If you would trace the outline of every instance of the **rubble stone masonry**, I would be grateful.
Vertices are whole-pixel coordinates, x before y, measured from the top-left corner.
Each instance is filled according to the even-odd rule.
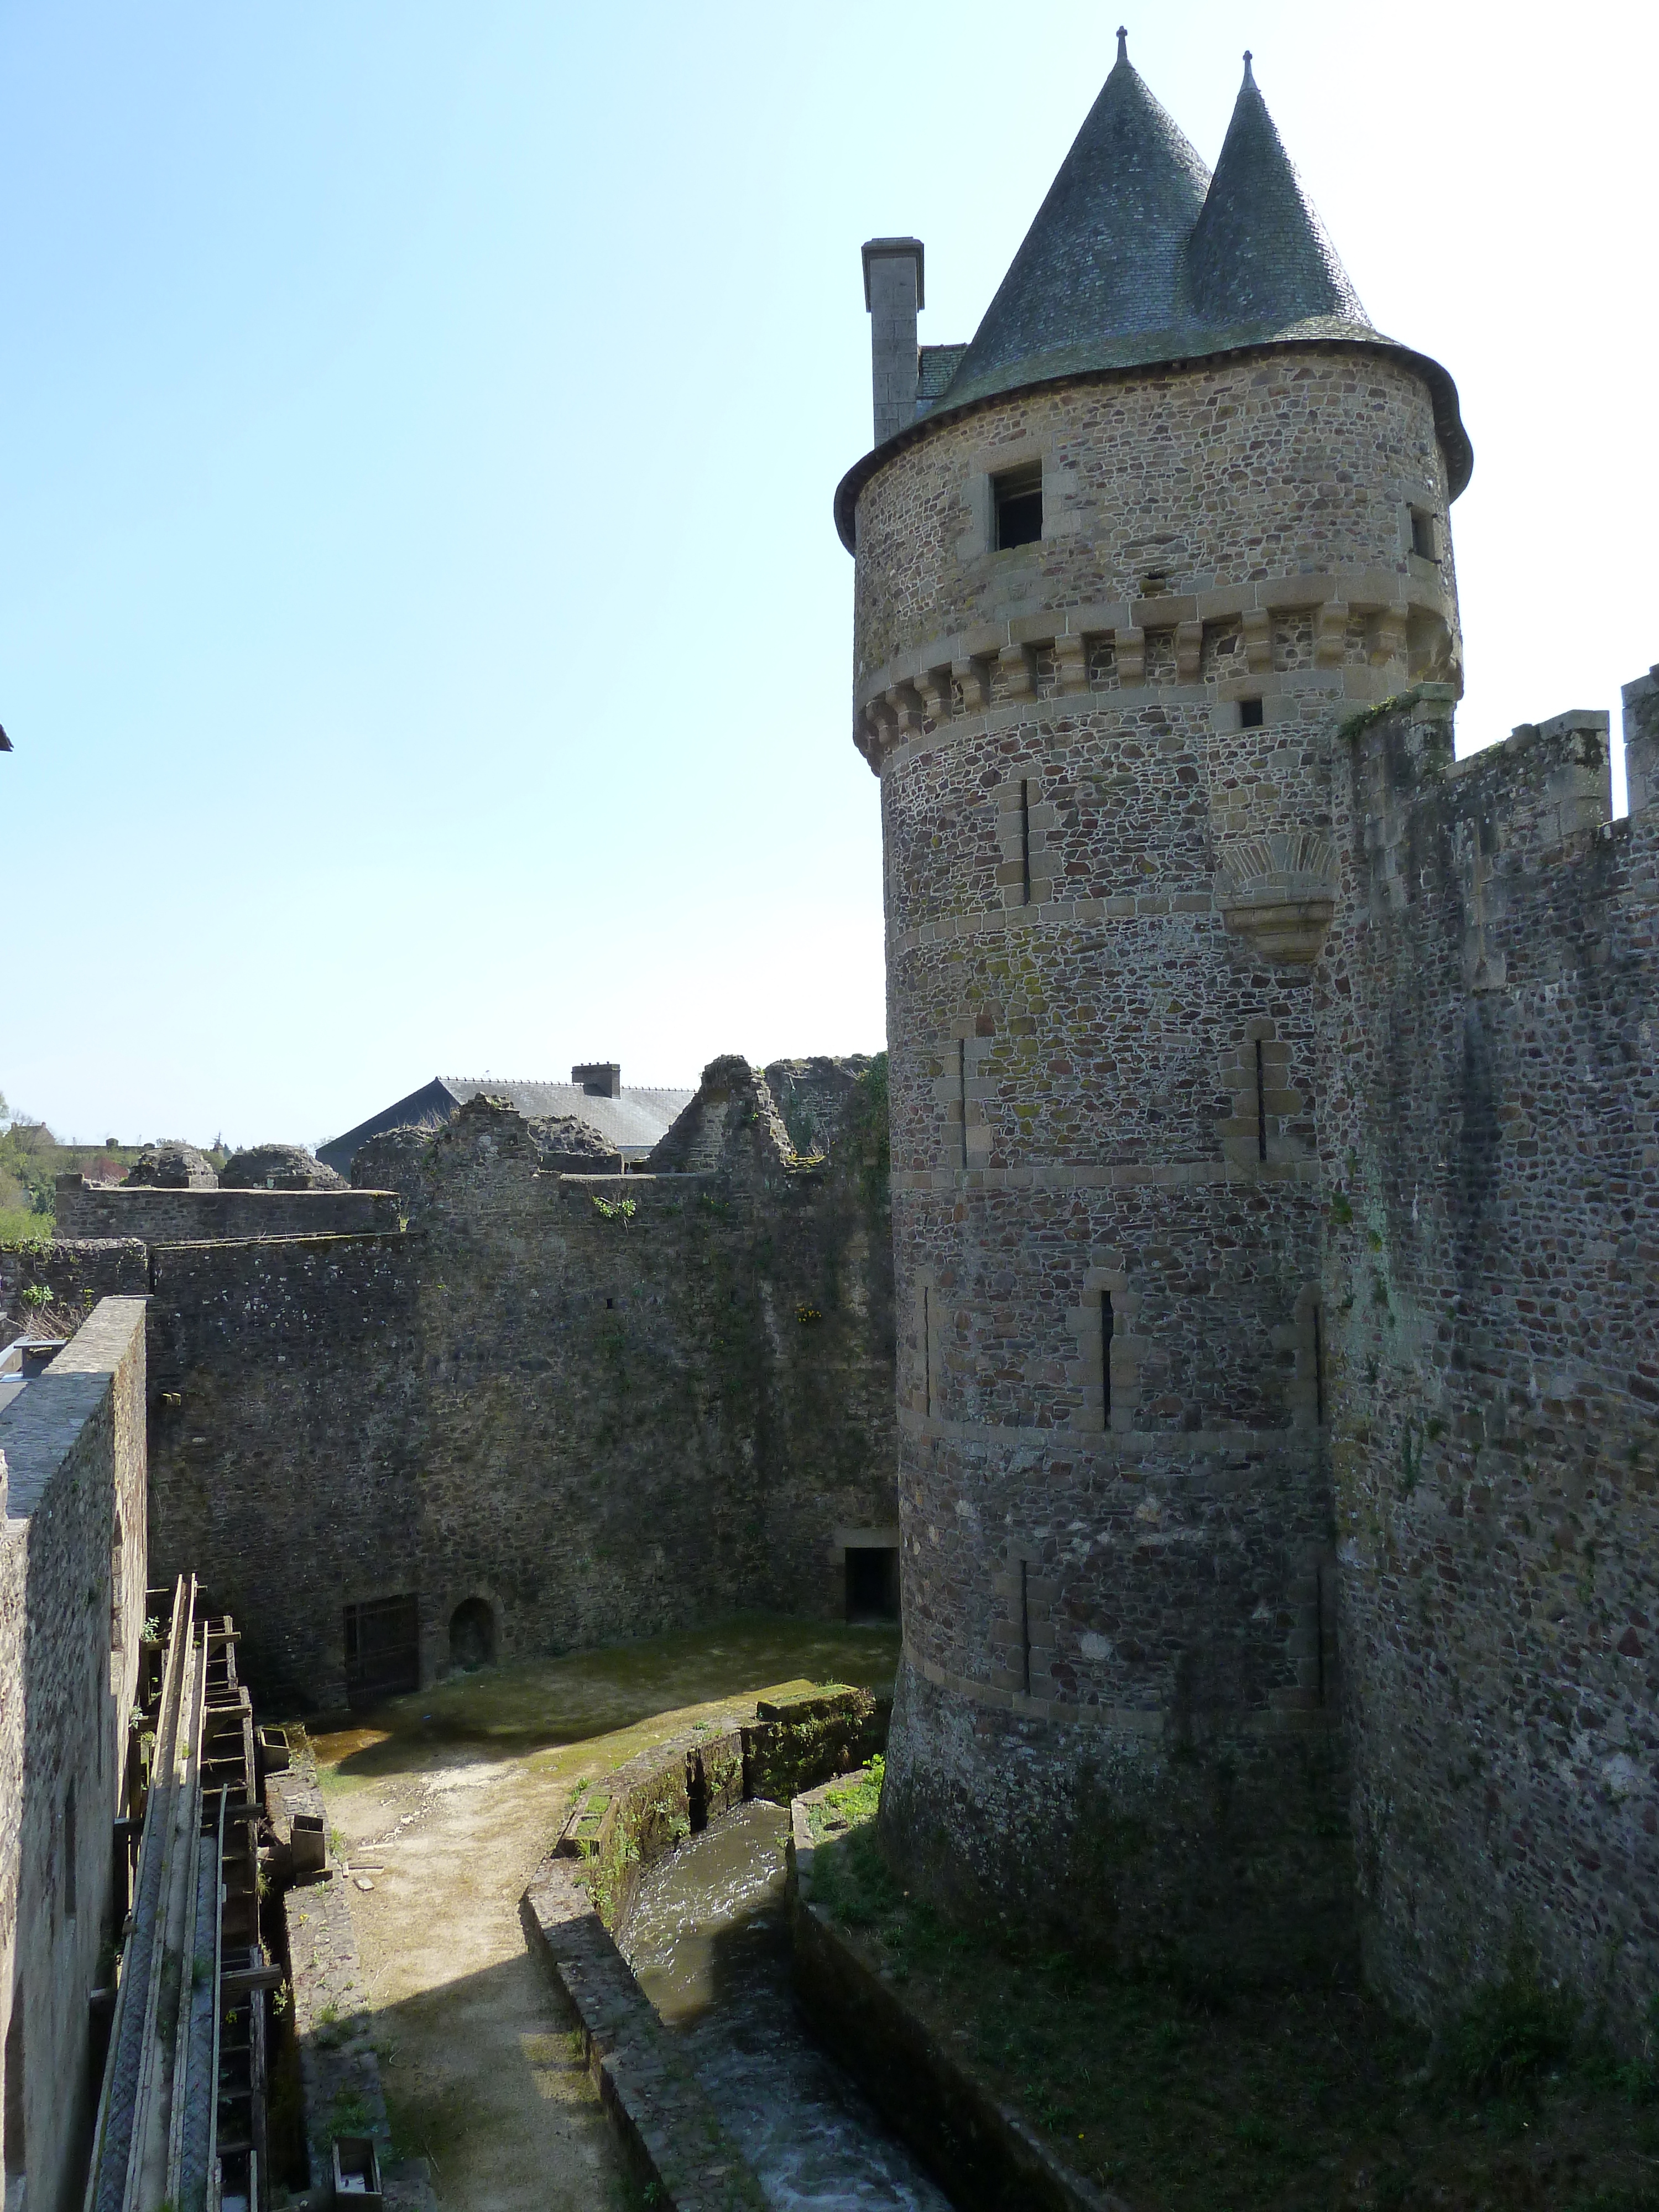
[[[52,2207],[80,2201],[96,2079],[88,1992],[112,1981],[109,1946],[126,1900],[124,1879],[116,1901],[114,1820],[124,1813],[128,1716],[134,1705],[147,1587],[144,1470],[145,1343],[142,1299],[114,1297],[100,1302],[49,1366],[0,1409],[0,2069],[9,2200]]]
[[[1654,1977],[1651,1623],[1654,1215],[1651,855],[1644,820],[1607,825],[1605,718],[1571,718],[1454,770],[1448,725],[1461,652],[1441,456],[1428,387],[1399,359],[1293,346],[1186,368],[1053,384],[916,430],[865,482],[858,502],[854,736],[881,778],[885,857],[905,1644],[881,1820],[896,1860],[950,1893],[1044,1906],[1119,1949],[1271,1970],[1345,1949],[1358,1927],[1382,1983],[1422,2008],[1489,1969],[1519,1923],[1557,1972],[1617,1982],[1626,2008]],[[994,550],[994,477],[1039,462],[1042,542]]]
[[[884,1181],[871,1185],[855,1152],[798,1166],[764,1083],[740,1060],[714,1062],[675,1139],[702,1172],[576,1177],[544,1171],[532,1131],[507,1105],[475,1099],[443,1129],[377,1139],[362,1167],[388,1190],[392,1227],[374,1233],[155,1243],[149,1248],[151,1547],[158,1577],[187,1568],[242,1629],[241,1664],[266,1705],[338,1706],[346,1694],[344,1608],[402,1595],[416,1598],[423,1683],[448,1666],[451,1614],[466,1601],[483,1600],[502,1661],[646,1633],[747,1606],[837,1616],[846,1605],[846,1546],[896,1524],[890,1250]],[[58,1288],[131,1266],[130,1244],[6,1255],[11,1297],[27,1275]],[[325,1207],[341,1194],[247,1194],[283,1196]]]
[[[1330,1083],[1320,1128],[1332,1422],[1360,1894],[1371,1966],[1386,1985],[1425,2010],[1448,1990],[1498,1972],[1517,1939],[1630,2032],[1659,1979],[1659,1093],[1655,1060],[1659,969],[1659,817],[1641,776],[1659,729],[1651,678],[1626,688],[1632,812],[1611,821],[1607,715],[1568,714],[1460,762],[1452,758],[1450,697],[1433,691],[1367,726],[1345,747],[1341,921],[1320,993]]]

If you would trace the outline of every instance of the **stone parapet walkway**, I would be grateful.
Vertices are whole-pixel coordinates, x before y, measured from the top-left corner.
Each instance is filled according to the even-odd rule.
[[[570,1861],[549,1854],[526,1891],[522,1907],[526,1935],[544,1953],[580,2021],[589,2070],[642,2182],[661,2192],[654,2201],[671,2212],[763,2212],[765,2201],[752,2170],[729,2135],[615,1945]]]

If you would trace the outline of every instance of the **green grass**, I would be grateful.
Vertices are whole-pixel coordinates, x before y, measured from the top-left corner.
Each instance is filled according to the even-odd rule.
[[[874,1826],[879,1774],[833,1790],[814,1814],[813,1893],[865,1957],[896,1985],[945,2045],[1039,2129],[1070,2166],[1149,2212],[1659,2212],[1659,2079],[1651,2065],[1619,2066],[1574,2033],[1576,2007],[1517,1963],[1501,1984],[1476,1993],[1439,2048],[1356,1989],[1334,1981],[1270,1990],[1090,1968],[1066,1953],[1034,1948],[1009,1924],[958,1925],[901,1887],[881,1859]]]
[[[601,1748],[606,1765],[618,1765],[659,1734],[663,1716],[679,1727],[696,1720],[697,1707],[715,1707],[791,1684],[836,1681],[890,1692],[899,1656],[897,1629],[866,1629],[751,1613],[553,1659],[480,1669],[387,1704],[372,1714],[313,1719],[310,1727],[322,1785],[331,1791],[425,1762],[434,1740],[472,1744],[504,1757],[532,1753],[551,1771],[572,1775],[587,1763],[584,1747]]]
[[[0,1206],[0,1247],[9,1248],[38,1246],[50,1243],[55,1235],[55,1218],[53,1215],[39,1213],[26,1206]]]

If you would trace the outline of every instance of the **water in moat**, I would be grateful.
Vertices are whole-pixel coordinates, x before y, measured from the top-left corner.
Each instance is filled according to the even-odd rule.
[[[640,1984],[664,2021],[684,2038],[696,2073],[779,2212],[951,2212],[947,2200],[848,2077],[810,2038],[792,1990],[785,1893],[786,1808],[753,1800],[687,1842],[642,1876],[625,1925],[623,1948]]]

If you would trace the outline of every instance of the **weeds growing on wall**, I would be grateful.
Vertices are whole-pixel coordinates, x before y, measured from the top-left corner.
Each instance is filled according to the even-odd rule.
[[[874,1057],[869,1068],[860,1076],[846,1110],[842,1156],[850,1166],[866,1204],[873,1211],[881,1211],[888,1206],[890,1165],[889,1074],[889,1056],[884,1051]]]

